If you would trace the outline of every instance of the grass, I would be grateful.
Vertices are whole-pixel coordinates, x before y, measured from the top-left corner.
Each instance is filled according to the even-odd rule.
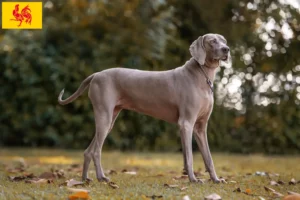
[[[217,193],[224,199],[259,199],[259,195],[265,199],[277,199],[272,193],[265,191],[264,186],[270,187],[283,194],[286,195],[288,190],[300,193],[300,184],[290,185],[287,183],[293,178],[300,181],[300,157],[268,157],[260,155],[247,155],[213,154],[217,174],[228,179],[228,184],[213,184],[209,179],[208,173],[204,173],[203,161],[200,154],[194,153],[194,170],[203,172],[200,178],[206,180],[204,184],[189,183],[188,179],[175,180],[174,177],[181,175],[182,167],[182,156],[178,153],[137,153],[103,152],[102,164],[105,170],[114,170],[118,173],[109,175],[110,179],[118,185],[119,189],[114,189],[107,184],[96,181],[93,164],[91,164],[89,174],[94,181],[87,185],[76,187],[88,189],[89,193],[91,199],[147,199],[147,197],[160,196],[164,199],[182,199],[183,196],[187,195],[192,199],[204,199],[204,196],[213,193]],[[71,164],[82,164],[83,151],[70,151],[46,149],[2,149],[0,152],[0,199],[67,199],[70,194],[66,186],[58,186],[63,182],[72,178],[78,180],[81,178],[81,172],[67,171]],[[25,172],[22,172],[14,174],[7,171],[7,167],[13,167],[25,162],[26,164],[26,172],[32,173],[37,176],[52,169],[63,169],[65,174],[65,178],[55,179],[53,183],[47,184],[29,184],[24,181],[17,182],[13,182],[9,180],[8,176],[16,176]],[[254,174],[258,171],[280,174],[278,176],[259,176]],[[277,186],[270,186],[270,180],[282,180],[285,184]],[[138,173],[134,175],[122,173],[124,169],[130,171],[134,170]],[[178,187],[172,188],[164,186],[164,184],[178,185]],[[233,192],[238,186],[242,192]],[[183,187],[188,187],[184,190],[179,189]],[[244,193],[247,190],[249,194]]]

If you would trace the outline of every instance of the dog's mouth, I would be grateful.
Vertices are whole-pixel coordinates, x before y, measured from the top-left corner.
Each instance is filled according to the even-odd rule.
[[[228,55],[226,55],[220,59],[223,61],[227,61],[228,57]]]

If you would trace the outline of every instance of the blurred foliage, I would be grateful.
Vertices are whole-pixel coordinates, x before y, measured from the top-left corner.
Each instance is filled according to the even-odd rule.
[[[0,57],[1,73],[0,108],[1,112],[0,119],[1,145],[12,146],[50,146],[68,148],[86,148],[94,135],[93,111],[88,98],[84,95],[70,105],[60,106],[57,102],[57,96],[62,89],[66,88],[65,97],[73,93],[87,76],[95,72],[114,67],[122,67],[146,70],[162,70],[171,69],[181,65],[190,58],[188,47],[198,36],[210,32],[220,33],[226,37],[230,46],[233,60],[232,68],[227,66],[220,68],[215,83],[217,90],[215,94],[216,103],[209,124],[208,136],[212,150],[246,153],[254,152],[277,153],[299,153],[300,147],[299,123],[300,119],[300,56],[300,22],[299,9],[281,1],[256,0],[252,1],[228,1],[167,0],[93,1],[70,0],[66,1],[53,0],[44,2],[43,30],[3,30],[0,34]],[[175,151],[180,149],[180,140],[177,127],[155,119],[129,111],[122,111],[105,143],[106,149]]]

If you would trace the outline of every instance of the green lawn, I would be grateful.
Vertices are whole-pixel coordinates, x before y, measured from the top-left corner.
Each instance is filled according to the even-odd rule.
[[[204,167],[200,153],[194,153],[194,170],[198,172],[198,177],[205,180],[204,184],[189,183],[188,179],[184,177],[178,180],[173,177],[180,177],[182,169],[182,157],[180,153],[137,153],[103,152],[103,160],[102,164],[105,170],[114,170],[118,173],[109,174],[110,179],[118,185],[119,189],[114,189],[106,183],[100,183],[96,181],[93,163],[89,171],[90,177],[95,180],[87,185],[74,186],[71,188],[84,188],[89,190],[90,199],[150,199],[161,195],[163,199],[182,199],[183,196],[187,195],[192,199],[204,199],[205,196],[212,193],[217,193],[224,199],[259,199],[259,195],[265,199],[277,199],[272,192],[268,192],[263,188],[266,186],[274,189],[278,192],[286,195],[288,190],[300,193],[300,183],[293,185],[289,185],[289,181],[293,178],[298,182],[300,179],[300,157],[269,157],[258,155],[253,155],[249,156],[243,155],[219,154],[212,154],[218,175],[223,177],[227,180],[227,184],[213,184],[209,179],[208,174],[204,172]],[[80,181],[81,175],[80,168],[82,163],[83,151],[70,151],[46,149],[2,149],[0,152],[0,199],[67,199],[71,193],[66,186],[59,185],[72,178]],[[16,182],[11,181],[8,176],[17,176],[27,173],[33,173],[36,177],[45,172],[49,172],[52,170],[63,170],[64,177],[54,179],[53,183],[36,184],[34,183],[25,183],[24,180]],[[24,172],[8,172],[22,163],[26,165]],[[270,186],[270,180],[285,182],[281,185],[275,186]],[[262,176],[255,175],[256,171],[263,172],[268,172],[269,174]],[[128,174],[121,172],[124,170],[131,171],[135,171],[136,175]],[[177,187],[171,188],[163,184],[178,185]],[[80,164],[79,167],[71,168],[71,164]],[[236,188],[240,188],[242,192],[233,192]],[[184,187],[188,188],[181,190]]]

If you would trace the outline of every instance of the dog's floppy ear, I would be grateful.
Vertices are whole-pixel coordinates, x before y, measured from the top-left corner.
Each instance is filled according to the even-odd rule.
[[[200,36],[199,38],[192,43],[189,49],[192,56],[200,65],[204,65],[206,57],[206,53],[203,42],[204,42],[204,36]]]

